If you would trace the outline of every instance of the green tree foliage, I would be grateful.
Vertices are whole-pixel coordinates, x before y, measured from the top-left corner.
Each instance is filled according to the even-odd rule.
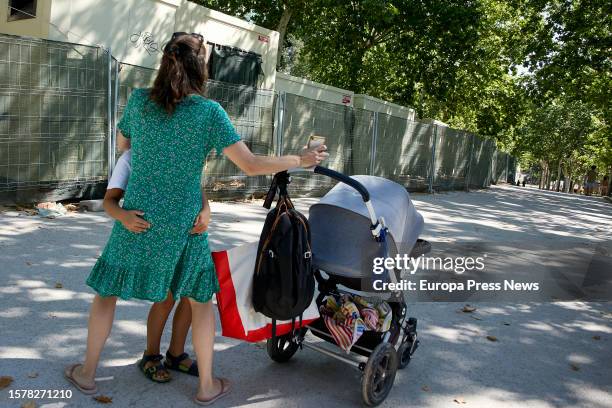
[[[601,168],[612,167],[610,145],[611,33],[612,3],[604,0],[338,0],[196,0],[200,4],[279,31],[281,35],[278,69],[288,73],[416,108],[418,116],[435,118],[456,127],[494,138],[501,147],[523,155],[531,163],[581,163],[582,167],[592,162]]]
[[[512,71],[515,60],[523,55],[519,45],[524,23],[517,19],[517,7],[502,1],[440,0],[424,2],[416,0],[360,0],[346,1],[316,0],[308,2],[284,0],[280,1],[260,0],[242,1],[199,0],[199,4],[247,19],[263,26],[280,29],[283,15],[291,16],[286,28],[289,34],[281,46],[291,51],[282,53],[289,57],[278,66],[292,74],[361,93],[365,93],[404,105],[415,107],[419,116],[436,118],[457,127],[494,137],[512,124],[516,115],[505,113],[516,109],[515,99],[521,91],[517,86]]]
[[[567,177],[573,174],[584,174],[591,165],[596,165],[601,173],[612,173],[612,142],[610,101],[612,85],[612,61],[610,57],[612,46],[611,24],[612,20],[612,3],[600,0],[579,0],[571,1],[529,1],[532,34],[525,43],[527,55],[524,65],[530,71],[523,81],[531,106],[526,115],[530,124],[524,128],[525,133],[518,136],[521,141],[521,149],[540,161],[548,161],[551,151],[565,145],[564,141],[543,153],[541,146],[547,146],[546,139],[557,140],[567,131],[570,140],[575,133],[567,129],[568,121],[575,132],[582,126],[586,126],[585,117],[590,116],[590,126],[583,129],[583,134],[567,145],[571,152],[564,153],[564,172]],[[533,132],[535,122],[554,110],[550,101],[556,101],[557,108],[566,110],[559,119],[567,125],[557,125],[558,130],[549,129],[540,139],[534,139]]]

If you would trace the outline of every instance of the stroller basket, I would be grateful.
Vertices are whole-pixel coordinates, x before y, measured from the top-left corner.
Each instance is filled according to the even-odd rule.
[[[368,357],[377,346],[387,338],[390,343],[395,344],[401,332],[401,320],[402,313],[405,313],[401,304],[396,302],[389,305],[391,307],[392,319],[388,331],[365,330],[363,333],[352,347],[350,351],[363,356]],[[323,317],[308,325],[308,327],[314,335],[332,344],[336,345],[336,341],[325,323]],[[316,303],[320,303],[319,298]]]
[[[363,356],[368,357],[376,346],[381,343],[387,332],[381,332],[371,331],[367,330],[363,334],[352,347],[350,351]],[[313,335],[330,343],[336,345],[335,341],[322,319],[319,319],[312,323],[308,326]]]

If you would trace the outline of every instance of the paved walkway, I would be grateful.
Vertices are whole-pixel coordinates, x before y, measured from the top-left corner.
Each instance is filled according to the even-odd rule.
[[[597,302],[506,302],[472,303],[478,309],[472,314],[459,312],[464,303],[411,303],[410,314],[419,318],[421,346],[408,368],[398,373],[394,389],[382,407],[611,407],[612,403],[612,303]],[[84,349],[88,308],[93,292],[83,284],[111,229],[111,221],[102,213],[74,214],[52,221],[14,212],[0,212],[0,374],[15,378],[11,386],[0,391],[0,407],[18,407],[27,400],[9,400],[9,389],[71,389],[61,377],[61,367],[80,358]],[[612,206],[597,199],[507,186],[480,192],[412,196],[427,222],[425,237],[434,243],[434,255],[444,256],[462,250],[515,254],[492,264],[502,273],[526,273],[546,262],[546,248],[575,248],[581,258],[607,263],[612,255]],[[341,363],[308,350],[301,351],[286,365],[273,364],[260,344],[248,344],[217,337],[215,366],[219,374],[233,378],[235,391],[216,405],[220,407],[331,407],[360,406],[360,373]],[[170,384],[154,385],[142,376],[134,364],[144,349],[147,302],[120,300],[113,333],[104,352],[99,373],[100,393],[113,398],[112,407],[190,406],[195,390],[195,379],[179,374]],[[211,242],[215,250],[257,240],[265,214],[260,202],[214,203]],[[99,403],[76,392],[70,400],[37,400],[38,407],[94,407]],[[305,210],[315,199],[295,200]],[[485,339],[488,334],[497,337],[497,343]]]

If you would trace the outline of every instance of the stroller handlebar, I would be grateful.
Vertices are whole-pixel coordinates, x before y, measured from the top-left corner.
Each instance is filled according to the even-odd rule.
[[[331,169],[325,167],[319,166],[314,166],[314,173],[323,175],[331,178],[348,185],[352,187],[360,193],[364,202],[370,202],[370,196],[368,190],[358,181],[348,176]]]
[[[319,165],[308,168],[292,168],[287,171],[288,175],[300,172],[311,172],[329,177],[352,187],[360,194],[367,209],[372,226],[372,232],[376,237],[380,232],[381,226],[378,220],[370,199],[370,195],[365,186],[358,181],[346,175],[331,169]]]
[[[288,174],[292,174],[302,172],[311,172],[329,177],[352,187],[359,192],[364,202],[368,202],[370,200],[370,196],[368,190],[358,181],[348,176],[334,170],[321,166],[317,165],[309,168],[292,168],[288,170]]]

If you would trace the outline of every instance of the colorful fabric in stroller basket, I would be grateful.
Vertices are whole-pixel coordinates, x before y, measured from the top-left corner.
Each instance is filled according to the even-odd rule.
[[[325,303],[320,308],[320,313],[324,320],[326,326],[336,343],[340,348],[348,353],[352,347],[359,339],[366,330],[383,332],[389,330],[392,318],[392,314],[390,306],[385,302],[381,302],[375,305],[358,296],[344,295],[338,298],[331,295],[325,299]]]

